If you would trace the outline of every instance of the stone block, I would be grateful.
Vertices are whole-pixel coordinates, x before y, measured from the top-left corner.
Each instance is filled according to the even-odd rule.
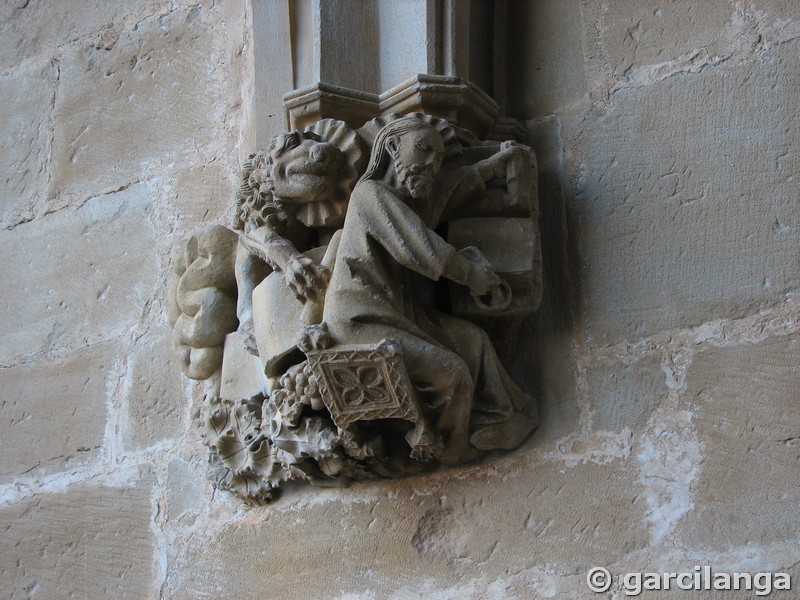
[[[371,597],[418,597],[423,586],[433,592],[473,583],[480,587],[537,566],[557,575],[584,575],[590,564],[607,564],[648,543],[643,502],[637,495],[632,464],[617,462],[604,466],[588,463],[570,469],[554,463],[513,467],[510,461],[503,465],[494,464],[492,476],[482,468],[466,469],[451,478],[439,476],[376,484],[361,484],[320,497],[324,492],[312,490],[314,502],[285,497],[266,514],[252,513],[237,522],[212,524],[202,537],[194,535],[191,545],[174,545],[168,577],[168,595],[173,598],[195,598],[207,593],[217,598],[253,597],[263,592],[266,572],[270,587],[288,597],[338,597],[349,594]],[[518,574],[518,583],[531,583]]]
[[[244,338],[239,332],[228,333],[225,339],[223,364],[222,364],[220,398],[236,401],[253,398],[263,393],[269,387],[264,371],[264,366],[259,358],[246,350]]]
[[[764,43],[769,44],[780,43],[800,36],[800,5],[793,0],[759,0],[748,7],[755,13],[755,18],[759,21]]]
[[[4,390],[0,413],[5,426],[0,441],[0,482],[11,482],[23,475],[27,477],[44,475],[78,467],[99,459],[107,417],[106,396],[107,380],[115,359],[117,348],[111,341],[69,353],[63,360],[41,361],[0,370],[0,389]]]
[[[157,240],[148,218],[151,212],[149,188],[143,184],[112,195],[94,198],[75,211],[65,210],[0,233],[0,253],[4,258],[4,279],[10,283],[0,293],[0,303],[5,314],[14,316],[0,321],[0,355],[5,359],[30,353],[44,348],[54,349],[77,345],[84,346],[118,336],[141,317],[145,302],[153,296],[157,283],[159,260],[156,250]]]
[[[53,174],[49,194],[63,203],[79,201],[90,195],[108,192],[144,178],[152,166],[207,162],[212,157],[203,155],[202,147],[221,142],[220,123],[228,103],[222,96],[227,89],[222,69],[217,70],[216,65],[225,61],[220,36],[206,19],[201,7],[178,9],[164,16],[145,20],[132,29],[123,29],[113,47],[108,49],[85,43],[70,46],[61,57],[61,85],[55,108],[56,131],[53,146]]]
[[[171,212],[165,222],[176,221],[181,231],[188,235],[194,234],[197,230],[214,223],[228,225],[240,175],[236,164],[236,180],[232,181],[228,170],[218,160],[211,163],[195,165],[182,169],[173,176],[169,176],[169,180],[163,188],[166,197],[162,199],[162,209]]]
[[[538,229],[535,222],[529,218],[486,217],[455,219],[448,223],[447,241],[459,250],[472,246],[477,248],[498,275],[509,284],[511,295],[510,305],[504,311],[498,311],[497,315],[528,313],[540,305],[541,297],[541,255],[537,251],[540,243]],[[451,283],[450,287],[453,315],[466,318],[485,315],[486,311],[478,305],[464,286]]]
[[[544,116],[555,112],[581,98],[588,91],[584,69],[584,55],[581,45],[582,27],[581,0],[545,0],[536,2],[508,2],[508,16],[510,27],[508,56],[513,58],[509,73],[508,114],[520,115],[525,119]]]
[[[574,318],[574,292],[571,280],[570,252],[573,245],[569,235],[570,225],[564,195],[564,150],[560,120],[554,116],[528,124],[529,136],[538,162],[538,184],[540,213],[539,224],[541,235],[543,295],[539,313],[552,315],[551,319],[558,323],[567,336]]]
[[[8,1],[0,11],[0,69],[8,68],[38,54],[53,50],[75,40],[97,32],[97,44],[112,45],[126,17],[131,20],[131,25],[146,15],[147,11],[157,4],[156,0],[133,0],[124,3],[110,2],[102,0],[83,0],[72,2],[50,2],[46,0]]]
[[[426,19],[431,18],[421,9],[422,3],[410,2],[394,2],[390,0],[377,0],[376,20],[380,23],[378,39],[381,55],[377,65],[376,87],[375,92],[379,93],[385,91],[418,74],[425,72],[428,67],[428,48],[432,41],[426,33]]]
[[[562,328],[563,322],[554,321],[548,308],[544,306],[524,320],[509,348],[502,348],[502,360],[512,380],[518,383],[525,392],[534,396],[541,424],[525,445],[540,448],[555,440],[575,432],[579,426],[580,412],[577,398],[576,381],[577,373],[573,340]]]
[[[538,232],[534,230],[532,219],[496,217],[485,217],[483,218],[472,218],[454,219],[448,223],[448,241],[458,249],[473,245],[479,249],[497,273],[517,274],[531,271],[534,266],[535,242]]]
[[[576,388],[576,368],[573,337],[573,303],[568,260],[568,230],[563,191],[563,146],[560,133],[560,123],[556,117],[549,117],[540,121],[528,123],[529,139],[535,151],[538,167],[539,213],[542,242],[542,302],[536,312],[526,318],[509,349],[502,348],[504,361],[513,380],[525,384],[536,398],[541,423],[530,444],[538,447],[575,431],[579,422],[579,411]]]
[[[56,68],[50,60],[33,62],[0,76],[0,105],[3,109],[0,113],[0,143],[4,151],[0,155],[0,172],[4,173],[0,190],[0,224],[11,225],[32,219],[37,205],[43,201],[46,193],[49,168],[49,155],[52,130],[51,118],[57,79]]]
[[[800,128],[796,99],[800,93],[800,64],[795,60],[800,44],[797,40],[777,47],[763,61],[713,68],[687,77],[673,76],[655,85],[614,93],[609,109],[590,113],[578,138],[572,142],[581,170],[576,204],[583,230],[581,239],[583,308],[591,336],[600,344],[647,336],[661,330],[692,326],[712,319],[741,317],[778,302],[800,285],[800,255],[797,251],[800,214],[797,210],[797,174],[800,169],[800,155],[795,150]]]
[[[606,430],[619,432],[625,427],[635,433],[643,430],[653,412],[668,396],[668,391],[658,355],[651,355],[631,364],[623,364],[620,360],[602,358],[594,360],[586,374],[586,389],[592,409],[594,430]]]
[[[184,398],[182,388],[183,376],[172,346],[172,331],[165,326],[149,332],[148,336],[141,338],[133,352],[128,365],[130,381],[127,391],[126,403],[128,414],[128,427],[124,448],[132,450],[140,450],[165,439],[181,437],[188,424],[183,421],[187,402]]]
[[[0,509],[0,528],[3,533],[0,545],[0,577],[5,597],[14,600],[28,598],[127,598],[134,599],[158,597],[156,545],[151,532],[152,508],[150,501],[149,481],[145,477],[136,487],[116,488],[85,485],[71,488],[67,492],[36,495]]]
[[[623,78],[630,70],[638,67],[666,62],[700,49],[706,49],[709,54],[721,54],[725,46],[732,41],[733,30],[728,31],[734,17],[734,6],[725,2],[707,2],[699,3],[688,0],[667,1],[657,0],[609,2],[597,9],[603,15],[597,15],[599,24],[599,40],[610,74],[616,78]]]
[[[177,522],[191,523],[197,515],[202,510],[210,495],[211,486],[204,468],[193,470],[189,464],[178,458],[172,458],[167,465],[165,504],[165,514],[167,523],[174,526]],[[204,493],[208,490],[208,494]]]
[[[800,529],[800,514],[797,509],[800,504],[800,379],[800,337],[772,338],[762,344],[710,349],[697,354],[688,372],[685,399],[693,405],[694,423],[705,457],[700,474],[692,486],[695,509],[684,517],[676,532],[676,543],[698,549],[717,550],[741,546],[757,546],[784,540],[795,540]]]

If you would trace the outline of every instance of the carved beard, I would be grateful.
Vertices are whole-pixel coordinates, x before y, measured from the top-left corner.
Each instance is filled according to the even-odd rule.
[[[431,196],[434,177],[433,167],[428,165],[406,165],[399,160],[395,160],[395,169],[399,183],[405,187],[414,199],[425,199]]]

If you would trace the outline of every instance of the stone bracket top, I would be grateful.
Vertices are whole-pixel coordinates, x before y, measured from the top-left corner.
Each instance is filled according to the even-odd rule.
[[[481,139],[505,139],[518,138],[523,128],[516,121],[501,117],[499,105],[475,84],[461,77],[425,74],[419,74],[380,94],[370,93],[321,82],[284,94],[284,106],[287,111],[291,128],[300,129],[323,118],[330,117],[345,121],[350,127],[357,129],[371,119],[393,113],[406,114],[412,112],[419,112],[446,119],[468,130]]]

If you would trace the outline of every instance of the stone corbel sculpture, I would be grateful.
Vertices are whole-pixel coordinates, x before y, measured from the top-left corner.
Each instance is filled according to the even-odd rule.
[[[490,450],[516,448],[537,427],[536,402],[513,383],[499,361],[486,326],[500,344],[539,303],[541,291],[535,160],[529,148],[514,143],[486,144],[444,120],[418,113],[376,118],[355,132],[337,120],[325,119],[303,130],[282,134],[246,163],[230,229],[215,225],[190,238],[174,255],[176,278],[170,293],[176,344],[186,376],[195,379],[219,378],[218,389],[201,405],[198,416],[219,483],[252,504],[268,501],[282,482],[299,478],[322,484],[375,477],[399,476],[473,460]]]

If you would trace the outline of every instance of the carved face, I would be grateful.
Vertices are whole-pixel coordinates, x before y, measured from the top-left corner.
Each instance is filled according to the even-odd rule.
[[[444,155],[444,145],[441,135],[431,127],[409,131],[387,139],[387,148],[393,159],[399,183],[405,187],[413,198],[417,199],[430,197],[433,182],[440,168]]]
[[[271,153],[272,164],[271,175],[275,196],[284,202],[300,204],[324,200],[336,192],[337,180],[344,158],[342,152],[334,146],[321,140],[316,134],[309,132],[294,131],[276,137],[272,144]]]

